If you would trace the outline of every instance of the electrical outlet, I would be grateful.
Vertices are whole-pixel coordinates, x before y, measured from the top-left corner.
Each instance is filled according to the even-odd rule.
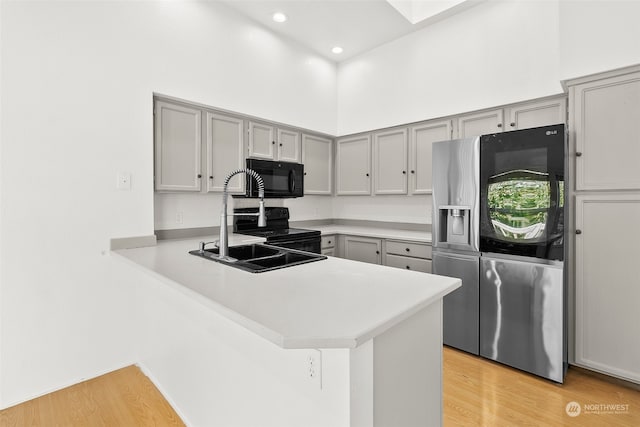
[[[176,217],[175,219],[177,224],[183,224],[183,212],[181,211],[176,213]]]
[[[322,362],[321,351],[317,350],[311,350],[307,356],[306,370],[306,375],[309,381],[315,383],[319,389],[322,389]]]

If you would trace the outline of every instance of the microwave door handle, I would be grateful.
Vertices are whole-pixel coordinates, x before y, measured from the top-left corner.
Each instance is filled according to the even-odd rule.
[[[292,195],[295,191],[295,172],[294,170],[290,170],[289,177],[289,191]]]

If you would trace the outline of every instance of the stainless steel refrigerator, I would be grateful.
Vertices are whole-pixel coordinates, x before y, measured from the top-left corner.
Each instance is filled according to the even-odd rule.
[[[564,268],[565,169],[565,154],[566,137],[563,124],[537,128],[433,143],[433,273],[462,278],[462,287],[444,298],[444,344],[446,344],[562,383],[566,369],[566,282]]]

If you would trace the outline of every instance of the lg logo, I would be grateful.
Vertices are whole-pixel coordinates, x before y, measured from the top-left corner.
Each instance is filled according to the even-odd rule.
[[[552,130],[554,131],[546,131],[546,135],[548,136],[552,135],[556,135],[558,131],[556,130]]]
[[[572,401],[566,404],[565,410],[568,416],[573,417],[577,417],[581,412],[581,407],[579,403],[574,401]]]

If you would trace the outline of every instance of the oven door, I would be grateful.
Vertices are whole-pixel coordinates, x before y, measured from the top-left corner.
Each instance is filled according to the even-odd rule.
[[[565,189],[564,167],[565,139],[564,125],[549,126],[482,136],[480,142],[480,252],[509,254],[553,260],[563,260],[563,248]]]
[[[271,242],[267,239],[267,244],[284,248],[304,251],[319,254],[321,253],[321,237],[314,237],[312,238],[296,239],[286,240]]]

